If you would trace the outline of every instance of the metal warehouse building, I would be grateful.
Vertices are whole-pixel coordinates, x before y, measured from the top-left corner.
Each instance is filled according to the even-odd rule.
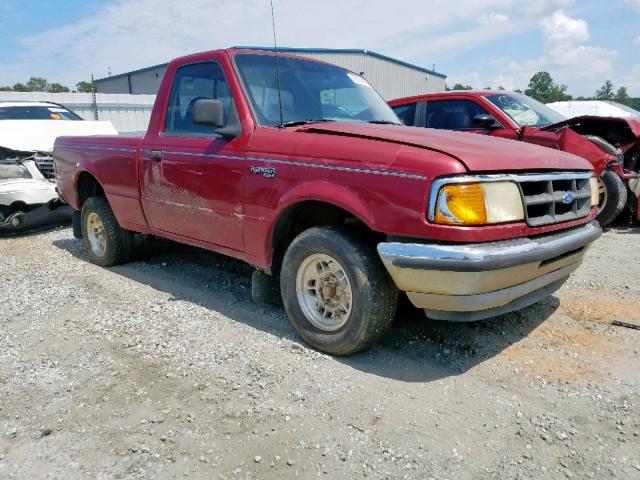
[[[341,66],[354,72],[362,74],[386,100],[405,96],[444,91],[446,78],[444,74],[371,51],[359,49],[290,48],[279,48],[279,52],[294,54],[314,58]],[[97,89],[98,93],[137,94],[156,94],[161,82],[167,64],[162,64],[96,80]],[[272,50],[272,48],[256,47],[235,47],[257,50]]]

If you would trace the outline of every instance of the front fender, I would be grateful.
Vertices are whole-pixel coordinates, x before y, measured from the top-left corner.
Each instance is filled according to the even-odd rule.
[[[340,185],[326,181],[315,181],[303,183],[286,192],[282,197],[276,210],[274,225],[277,223],[277,219],[290,207],[298,203],[306,201],[315,201],[327,203],[340,208],[350,213],[364,223],[373,230],[376,230],[375,225],[376,224],[375,215],[371,208],[354,192]]]
[[[606,152],[601,148],[597,146],[589,140],[569,128],[564,128],[559,132],[558,145],[560,150],[579,156],[589,161],[593,167],[596,176],[601,176],[609,163],[616,160],[616,157]]]
[[[276,229],[289,209],[296,205],[307,201],[322,202],[342,209],[357,218],[373,230],[381,230],[377,227],[376,216],[372,210],[358,194],[343,186],[326,181],[308,181],[295,186],[282,195],[270,219],[270,225],[262,234],[252,235],[254,239],[262,237],[264,240],[253,254],[257,266],[264,267],[270,267],[273,259],[273,245]],[[251,242],[246,243],[251,246]]]

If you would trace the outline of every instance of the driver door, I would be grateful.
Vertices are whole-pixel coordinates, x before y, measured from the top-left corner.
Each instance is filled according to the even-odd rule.
[[[147,134],[141,148],[141,187],[143,208],[149,223],[154,230],[242,251],[244,247],[243,240],[243,216],[242,195],[246,146],[241,143],[241,136],[231,139],[224,138],[216,133],[214,127],[194,124],[192,116],[194,103],[201,98],[217,99],[223,102],[225,125],[238,120],[234,100],[229,88],[224,71],[219,62],[207,61],[182,66],[176,71],[167,108],[163,131],[156,135]]]

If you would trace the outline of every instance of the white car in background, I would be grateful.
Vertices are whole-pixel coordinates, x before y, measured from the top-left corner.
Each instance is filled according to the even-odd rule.
[[[73,135],[114,135],[119,134],[110,121],[85,121],[79,116],[62,105],[51,102],[6,102],[0,101],[0,146],[21,152],[33,152],[35,156],[35,161],[45,178],[54,178],[52,153],[55,139],[60,136]]]
[[[595,100],[576,100],[574,101],[567,101],[548,103],[547,106],[567,118],[573,118],[581,116],[595,116],[608,117],[631,118],[640,118],[640,112],[628,106],[613,101]]]
[[[45,225],[71,221],[72,210],[59,199],[53,180],[55,176],[53,168],[53,147],[56,137],[70,135],[114,135],[118,133],[109,121],[85,121],[75,113],[61,105],[49,102],[0,102],[0,233],[11,231],[21,231]]]

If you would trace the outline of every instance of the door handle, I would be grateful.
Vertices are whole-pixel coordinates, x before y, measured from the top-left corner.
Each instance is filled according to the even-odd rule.
[[[150,151],[150,152],[149,156],[152,161],[154,161],[158,162],[162,160],[162,151],[158,150],[153,150],[155,151]]]

